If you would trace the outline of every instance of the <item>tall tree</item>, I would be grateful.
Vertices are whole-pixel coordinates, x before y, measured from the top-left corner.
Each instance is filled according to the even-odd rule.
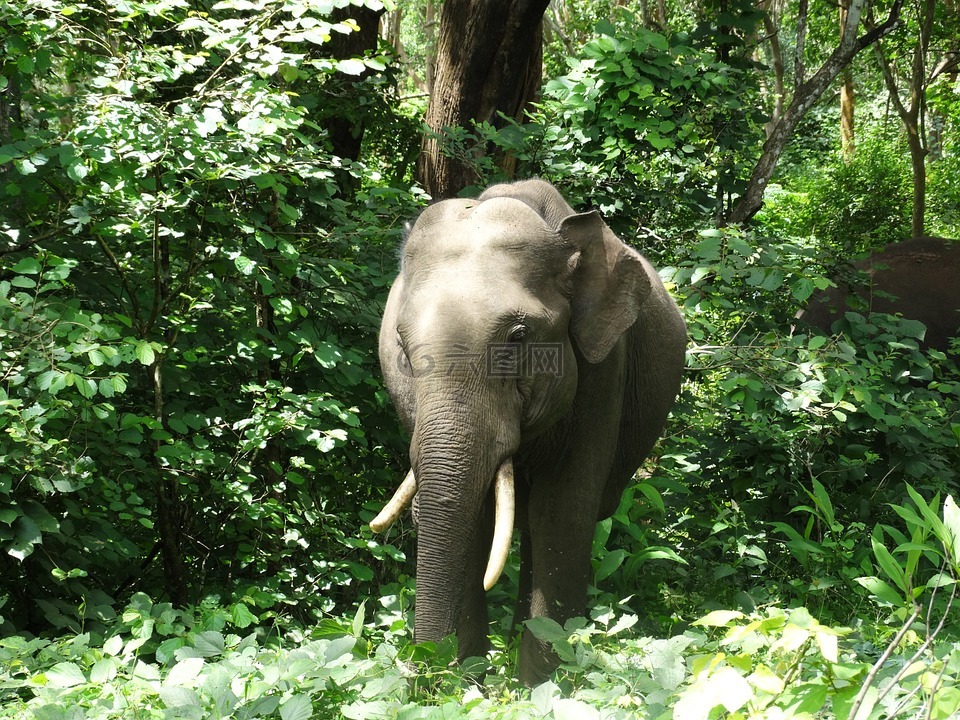
[[[807,79],[803,79],[802,47],[799,40],[806,25],[806,2],[801,3],[802,12],[798,24],[798,44],[795,87],[792,99],[770,132],[745,191],[728,216],[727,221],[731,223],[741,223],[750,219],[762,206],[764,192],[786,145],[800,121],[859,52],[895,30],[900,24],[900,12],[904,0],[895,0],[884,23],[870,27],[863,35],[857,36],[866,0],[849,0],[846,16],[838,45],[815,73]]]
[[[534,99],[539,88],[542,62],[542,19],[549,0],[448,0],[443,3],[436,54],[434,81],[426,121],[430,131],[424,139],[417,168],[417,179],[434,198],[450,197],[479,179],[466,157],[451,157],[442,152],[440,137],[446,128],[467,127],[474,121],[503,125],[499,114],[520,120],[526,106]],[[484,148],[475,147],[466,149],[473,154],[484,154]]]
[[[936,0],[924,0],[915,4],[917,16],[911,25],[917,36],[910,56],[910,66],[908,71],[901,73],[905,78],[905,100],[898,84],[895,64],[885,51],[884,45],[879,42],[873,47],[892,103],[904,127],[910,152],[913,181],[913,198],[911,218],[911,233],[914,238],[924,236],[926,203],[926,157],[928,150],[923,130],[925,111],[925,99],[928,82],[927,71],[927,62],[936,11]]]

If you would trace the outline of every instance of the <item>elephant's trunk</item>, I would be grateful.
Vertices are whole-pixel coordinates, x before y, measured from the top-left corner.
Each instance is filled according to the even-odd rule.
[[[508,458],[498,469],[494,483],[495,491],[495,518],[493,538],[484,578],[484,589],[488,591],[496,584],[505,566],[511,544],[515,509],[515,499],[514,478],[512,458]],[[382,532],[389,528],[412,502],[417,491],[416,479],[413,470],[410,470],[395,494],[370,524],[371,529],[375,532]]]
[[[519,437],[518,423],[503,420],[519,414],[504,414],[484,391],[475,389],[471,392],[461,386],[452,392],[446,387],[429,394],[423,392],[411,445],[411,457],[417,485],[417,593],[415,635],[418,641],[437,641],[459,629],[470,628],[469,633],[479,633],[477,613],[484,586],[491,586],[499,576],[505,562],[513,527],[513,469],[511,455],[516,449]],[[490,547],[490,518],[484,511],[492,484],[497,488],[500,521],[494,533],[498,542],[485,576],[480,575]],[[461,654],[485,639],[485,626],[480,637],[461,637]]]

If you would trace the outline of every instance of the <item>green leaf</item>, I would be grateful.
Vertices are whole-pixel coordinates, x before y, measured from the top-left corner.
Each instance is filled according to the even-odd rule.
[[[798,716],[812,717],[816,713],[822,710],[827,700],[828,687],[821,683],[805,683],[788,689],[785,694],[785,700],[790,706],[792,711],[796,712]]]
[[[164,685],[174,686],[189,685],[198,677],[204,666],[204,658],[193,657],[180,660],[169,672],[164,681]]]
[[[916,505],[918,510],[925,520],[928,526],[938,538],[942,541],[947,537],[947,532],[943,522],[938,515],[937,510],[939,506],[939,493],[928,503],[911,485],[907,484],[906,487],[908,493]]]
[[[608,551],[603,557],[596,572],[596,580],[598,583],[610,576],[619,568],[628,555],[627,551],[623,549],[616,549],[618,550]]]
[[[365,620],[366,612],[365,604],[367,603],[365,598],[360,604],[354,617],[352,623],[352,632],[355,638],[360,636],[362,632]]]
[[[75,182],[78,182],[82,180],[88,175],[89,171],[85,164],[81,160],[77,160],[67,165],[66,170],[68,177]]]
[[[582,701],[571,698],[562,698],[555,701],[553,705],[553,717],[557,720],[600,720],[600,711]]]
[[[907,593],[909,592],[908,582],[903,569],[882,542],[882,531],[876,526],[871,536],[871,543],[874,554],[880,567],[883,571],[896,585],[902,592]]]
[[[668,137],[662,137],[658,132],[650,132],[644,138],[657,150],[663,150],[674,145],[674,141]]]
[[[106,657],[99,660],[95,663],[91,669],[90,681],[94,684],[101,684],[112,681],[117,675],[119,663],[114,657]]]
[[[307,720],[313,716],[313,708],[309,696],[304,694],[300,694],[291,697],[280,705],[280,710],[281,720]]]
[[[257,618],[244,603],[235,603],[231,609],[231,618],[233,625],[239,628],[246,628],[256,623]]]
[[[83,397],[89,399],[95,396],[97,389],[97,383],[95,380],[87,378],[81,378],[77,377],[75,381],[75,386]]]
[[[531,692],[531,702],[535,705],[537,710],[542,716],[546,716],[552,709],[554,702],[562,696],[560,688],[550,680],[549,680],[535,687]]]
[[[870,592],[873,597],[878,600],[884,605],[890,605],[896,607],[903,605],[905,601],[904,597],[902,596],[886,583],[880,579],[874,576],[869,576],[865,577],[857,577],[856,581]]]
[[[213,657],[222,654],[225,649],[225,640],[221,633],[214,631],[207,631],[196,634],[193,639],[193,646],[202,657]]]
[[[55,665],[45,673],[48,687],[61,688],[67,688],[86,683],[86,679],[81,669],[75,663],[69,662],[62,662]]]
[[[694,625],[712,627],[727,627],[735,620],[743,619],[744,615],[742,612],[729,610],[715,610],[691,623]]]
[[[156,358],[153,346],[149,341],[139,341],[136,346],[135,351],[136,357],[140,362],[141,364],[149,366],[153,364]]]
[[[22,274],[40,274],[42,267],[37,259],[30,257],[19,260],[11,269],[12,272]]]
[[[200,708],[201,704],[200,697],[196,690],[187,687],[165,686],[158,688],[159,697],[168,708],[167,712],[171,713],[172,717],[200,717],[196,713]],[[181,712],[176,710],[182,708]],[[192,708],[193,713],[189,712]]]
[[[103,378],[98,383],[98,390],[100,394],[106,398],[112,398],[115,393],[115,389],[113,381],[109,378]]]
[[[337,69],[342,73],[355,76],[361,74],[366,70],[366,66],[363,61],[351,58],[352,59],[348,59],[337,61]]]
[[[700,719],[705,720],[712,715],[714,708],[721,705],[729,712],[735,712],[752,698],[754,693],[746,679],[732,667],[727,666],[720,668],[708,677],[698,680],[694,685],[682,693],[674,708],[673,717],[677,720]]]
[[[654,486],[647,482],[643,482],[638,485],[638,487],[641,492],[654,507],[661,513],[666,513],[665,504],[661,494]]]
[[[17,521],[15,525],[15,532],[13,541],[7,548],[7,553],[16,559],[22,561],[27,557],[33,553],[34,546],[42,542],[42,533],[39,526],[31,517],[21,516]]]
[[[315,356],[320,365],[325,368],[330,368],[334,367],[343,360],[343,350],[332,343],[326,341],[322,341],[317,343],[314,349]]]
[[[945,534],[941,539],[946,547],[951,556],[951,560],[954,568],[960,569],[960,511],[952,495],[948,495],[944,501],[943,513]]]
[[[834,509],[828,493],[825,487],[816,478],[812,478],[812,482],[814,489],[814,493],[806,492],[814,501],[816,505],[823,515],[825,521],[830,528],[834,529],[836,522]]]
[[[242,255],[238,255],[234,260],[235,267],[244,275],[251,275],[257,267],[257,263],[253,260]]]
[[[40,374],[37,380],[38,389],[49,391],[51,394],[55,394],[66,386],[66,381],[65,374],[57,370],[49,370]]]
[[[524,624],[536,638],[542,641],[551,643],[556,642],[568,640],[569,633],[558,623],[554,620],[546,617],[535,617],[525,621]]]

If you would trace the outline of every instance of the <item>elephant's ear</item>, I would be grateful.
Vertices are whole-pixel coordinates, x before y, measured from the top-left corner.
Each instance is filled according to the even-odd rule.
[[[559,224],[558,233],[573,244],[579,252],[573,279],[573,295],[571,299],[571,333],[584,356],[590,363],[598,363],[606,357],[622,334],[636,321],[640,310],[652,287],[644,261],[640,255],[617,238],[595,211],[568,216]]]

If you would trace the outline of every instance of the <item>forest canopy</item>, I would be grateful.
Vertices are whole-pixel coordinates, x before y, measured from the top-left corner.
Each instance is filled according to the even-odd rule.
[[[818,293],[856,277],[849,262],[910,237],[960,238],[960,13],[954,0],[753,1],[313,0],[0,0],[0,717],[565,718],[952,717],[960,703],[960,626],[955,596],[960,569],[960,345],[932,349],[918,320],[850,307],[828,333],[808,328],[795,317]],[[408,517],[383,536],[366,526],[408,468],[408,447],[377,367],[377,331],[407,222],[435,198],[476,195],[491,182],[546,178],[578,209],[597,208],[617,234],[653,261],[684,314],[690,337],[683,391],[662,440],[613,515],[596,526],[589,616],[566,624],[533,623],[564,661],[552,680],[530,691],[516,683],[516,556],[491,594],[493,652],[457,667],[453,642],[418,646],[412,640],[414,526]]]

